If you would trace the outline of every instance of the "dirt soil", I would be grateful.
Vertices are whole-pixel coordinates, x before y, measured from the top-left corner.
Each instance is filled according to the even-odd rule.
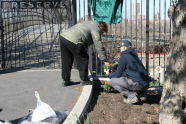
[[[159,95],[155,93],[148,93],[147,96],[147,100],[144,102],[139,102],[138,104],[132,105],[127,104],[122,102],[123,100],[123,96],[117,92],[116,91],[109,93],[103,92],[103,90],[99,87],[94,87],[93,96],[91,103],[90,108],[87,119],[85,123],[86,124],[91,124],[87,122],[91,121],[94,124],[158,124],[158,120],[159,106],[160,95]]]

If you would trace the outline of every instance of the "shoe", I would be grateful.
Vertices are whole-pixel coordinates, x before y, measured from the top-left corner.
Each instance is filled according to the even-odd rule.
[[[90,81],[81,81],[80,83],[82,86],[87,85],[92,85],[92,82]]]
[[[74,84],[74,82],[70,81],[63,81],[62,84],[63,87],[69,86]]]
[[[129,95],[128,98],[124,98],[123,101],[125,103],[130,104],[134,104],[138,102],[139,101],[137,97],[136,93]]]
[[[139,93],[139,98],[141,102],[142,100],[142,102],[147,100],[147,98],[146,93],[141,93],[140,95]]]

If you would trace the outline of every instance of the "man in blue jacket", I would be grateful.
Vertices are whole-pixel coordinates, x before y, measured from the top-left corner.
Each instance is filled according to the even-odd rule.
[[[129,104],[133,104],[138,102],[138,93],[143,92],[149,85],[149,78],[148,73],[142,63],[138,57],[136,52],[131,48],[132,46],[131,42],[127,40],[123,40],[120,47],[121,55],[118,63],[117,70],[109,75],[111,84],[112,87],[120,92],[124,97],[124,102]],[[126,97],[128,98],[125,98]]]

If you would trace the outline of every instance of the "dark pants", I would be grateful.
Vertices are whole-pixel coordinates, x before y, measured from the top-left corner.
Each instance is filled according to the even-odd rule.
[[[81,80],[85,81],[89,80],[88,77],[88,63],[89,57],[87,53],[87,49],[84,45],[80,44],[77,44],[77,45],[60,36],[60,46],[61,52],[62,72],[61,70],[62,79],[65,81],[69,81],[71,76],[71,71],[74,59],[76,60],[77,68],[79,72]]]
[[[140,93],[144,91],[148,88],[148,82],[146,81],[139,82],[135,82],[130,79],[126,77],[121,77],[119,78],[111,78],[110,83],[111,81],[111,86],[122,94],[122,95],[127,96],[128,96],[135,93]]]

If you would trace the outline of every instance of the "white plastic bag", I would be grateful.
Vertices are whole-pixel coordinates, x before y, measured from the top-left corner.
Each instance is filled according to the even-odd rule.
[[[30,113],[21,119],[18,124],[60,124],[66,119],[68,112],[61,112],[55,111],[56,113],[56,117],[50,117],[38,122],[33,122],[31,121],[32,115],[32,113]]]
[[[37,91],[35,91],[35,95],[37,99],[37,105],[32,114],[31,122],[38,122],[50,117],[56,117],[56,114],[54,110],[47,104],[41,101],[39,94]]]

